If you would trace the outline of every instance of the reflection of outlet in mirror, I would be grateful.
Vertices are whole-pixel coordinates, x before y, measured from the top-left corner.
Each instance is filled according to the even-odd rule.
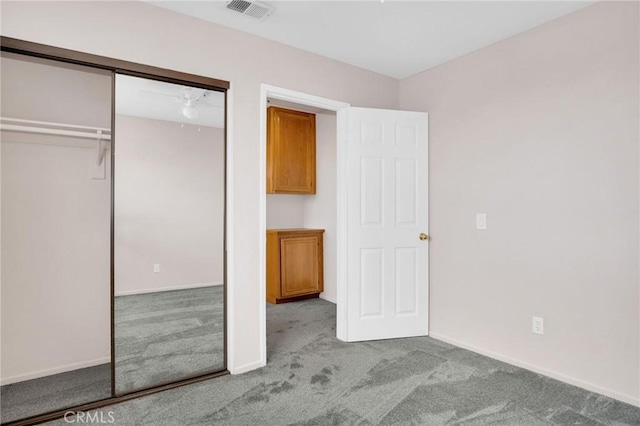
[[[487,221],[486,214],[484,213],[477,213],[476,216],[476,226],[478,230],[486,230],[487,228]]]
[[[158,264],[154,264],[153,267],[153,271],[156,273],[160,272],[160,265]]]
[[[533,317],[532,328],[533,333],[544,335],[544,322],[543,318],[539,317]]]

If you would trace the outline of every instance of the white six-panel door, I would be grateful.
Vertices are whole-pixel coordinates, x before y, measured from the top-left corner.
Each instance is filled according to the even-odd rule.
[[[355,341],[428,335],[428,240],[420,238],[420,234],[428,234],[428,149],[426,113],[360,108],[349,108],[347,112],[347,260],[347,316],[346,341]]]

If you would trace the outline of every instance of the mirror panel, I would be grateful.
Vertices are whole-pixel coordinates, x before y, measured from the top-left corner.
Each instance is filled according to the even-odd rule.
[[[116,78],[114,232],[115,348],[115,390],[120,394],[224,369],[224,242],[225,170],[224,93],[117,74]]]
[[[111,397],[110,241],[111,179],[110,149],[112,72],[2,52],[1,60],[1,81],[2,129],[0,133],[2,282],[1,289],[1,419],[2,423]],[[98,142],[98,130],[104,133],[102,142]]]

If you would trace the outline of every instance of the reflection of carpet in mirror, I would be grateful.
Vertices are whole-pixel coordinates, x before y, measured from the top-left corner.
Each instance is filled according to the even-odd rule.
[[[126,296],[115,297],[115,364],[116,392],[121,393],[181,379],[190,376],[223,369],[224,345],[223,285],[200,288],[168,291]]]

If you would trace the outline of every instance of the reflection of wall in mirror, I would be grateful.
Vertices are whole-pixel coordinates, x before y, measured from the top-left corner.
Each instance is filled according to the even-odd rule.
[[[118,296],[223,284],[224,157],[224,129],[120,115],[116,117],[115,230],[115,291]],[[154,265],[159,265],[159,272],[154,272]]]
[[[2,346],[2,385],[110,362],[110,287],[109,276],[110,192],[109,161],[105,163],[107,179],[92,179],[91,172],[96,160],[96,142],[86,139],[1,131],[1,158],[2,296],[1,300]],[[27,61],[6,58],[3,53],[1,68],[2,116],[14,118],[109,128],[111,119],[111,78],[108,74],[82,71],[73,66],[50,66],[31,59]]]

